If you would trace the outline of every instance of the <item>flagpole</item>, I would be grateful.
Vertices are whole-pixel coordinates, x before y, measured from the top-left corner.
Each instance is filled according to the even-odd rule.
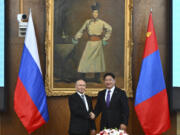
[[[30,7],[29,12],[30,14],[32,12]]]
[[[23,0],[19,0],[19,10],[20,14],[23,14]]]

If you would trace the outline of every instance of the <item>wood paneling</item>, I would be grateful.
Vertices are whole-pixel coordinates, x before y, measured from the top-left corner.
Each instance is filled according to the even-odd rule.
[[[168,50],[169,44],[169,12],[168,1],[162,0],[134,0],[133,23],[134,42],[133,61],[133,84],[134,94],[137,85],[142,59],[142,55],[144,47],[145,37],[150,9],[151,7],[153,10],[153,18],[159,46],[166,83],[168,88],[169,76],[169,63],[167,60],[169,59],[169,55]],[[14,0],[6,0],[6,21],[7,59],[6,76],[8,96],[8,111],[0,114],[1,119],[0,128],[0,134],[3,135],[28,135],[28,134],[17,117],[13,109],[13,98],[20,61],[23,45],[24,39],[18,37],[18,24],[16,18],[16,16],[19,11],[19,5],[18,1]],[[68,130],[70,115],[68,104],[68,97],[48,97],[48,106],[50,118],[49,122],[33,133],[31,135],[68,135]],[[24,10],[27,15],[29,8],[31,8],[37,37],[40,57],[42,68],[45,64],[45,52],[44,48],[45,30],[45,0],[24,0]],[[144,135],[136,116],[134,109],[134,98],[129,99],[130,112],[130,116],[128,128],[128,132],[132,135]],[[171,129],[167,132],[163,135],[176,135],[176,112],[171,115]],[[99,124],[100,116],[96,121],[97,128],[99,131]],[[93,106],[96,102],[96,98],[93,98]],[[43,73],[46,71],[43,67]]]

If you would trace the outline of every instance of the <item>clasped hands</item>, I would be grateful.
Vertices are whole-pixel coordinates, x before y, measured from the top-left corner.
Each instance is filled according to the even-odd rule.
[[[95,114],[92,112],[90,112],[89,115],[92,120],[96,119],[95,118]]]

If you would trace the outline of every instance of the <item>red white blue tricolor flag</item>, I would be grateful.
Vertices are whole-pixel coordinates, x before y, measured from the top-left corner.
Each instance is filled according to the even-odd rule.
[[[140,75],[138,84],[136,92],[135,103],[135,110],[141,125],[146,135],[159,135],[164,132],[168,129],[170,128],[170,122],[169,109],[167,93],[163,73],[160,57],[155,31],[153,25],[152,17],[152,13],[150,13],[148,26],[148,30],[146,35],[146,39],[144,53],[143,58]]]
[[[14,99],[14,108],[16,113],[24,126],[27,130],[29,134],[31,133],[42,125],[47,122],[49,118],[46,100],[46,96],[44,84],[42,74],[37,46],[37,44],[34,27],[31,12],[30,12],[26,34],[23,52],[22,55],[19,73],[15,90]]]

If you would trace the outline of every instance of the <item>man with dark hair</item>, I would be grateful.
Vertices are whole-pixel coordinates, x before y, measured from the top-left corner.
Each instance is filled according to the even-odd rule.
[[[107,88],[103,90],[98,93],[97,101],[94,112],[90,114],[91,118],[92,119],[93,119],[99,115],[101,113],[102,113],[101,120],[101,124],[100,126],[101,130],[105,128],[118,128],[124,130],[128,129],[127,128],[129,113],[128,100],[125,91],[121,90],[121,89],[116,87],[115,84],[115,75],[112,73],[106,73],[104,76],[104,83],[106,87]]]
[[[86,95],[85,96],[86,82],[83,80],[78,80],[76,83],[75,87],[77,92],[73,94],[69,97],[69,106],[71,115],[70,117],[70,121],[69,134],[72,135],[95,135],[95,129],[96,129],[94,120],[91,120],[90,117],[90,112],[93,111],[92,108],[92,101],[90,97]]]
[[[99,14],[99,7],[100,7],[99,3],[96,2],[94,6],[93,4],[91,7],[92,11],[92,18],[85,21],[85,22],[81,28],[76,34],[74,38],[75,39],[72,39],[73,44],[78,44],[80,38],[83,36],[84,32],[87,32],[88,36],[88,41],[87,41],[85,49],[80,60],[80,62],[78,68],[78,72],[82,74],[81,75],[84,79],[86,74],[87,73],[95,73],[94,78],[93,78],[87,81],[91,81],[100,83],[100,74],[101,72],[105,72],[105,64],[104,57],[103,46],[107,45],[108,44],[107,40],[109,39],[111,35],[112,29],[111,25],[110,25],[104,21],[98,18]]]
[[[115,75],[112,73],[106,73],[103,78],[105,81],[106,76],[110,76],[114,79],[115,79]]]

